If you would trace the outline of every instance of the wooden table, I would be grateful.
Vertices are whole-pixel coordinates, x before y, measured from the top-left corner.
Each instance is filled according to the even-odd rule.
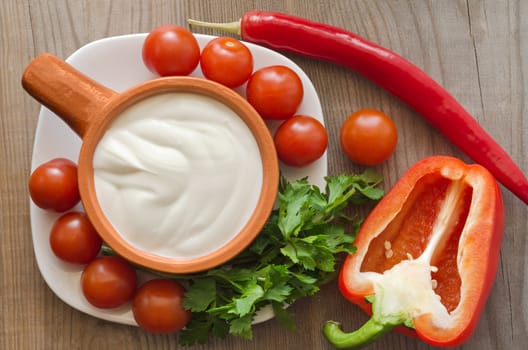
[[[0,55],[0,165],[0,349],[177,349],[177,337],[151,335],[137,328],[103,321],[77,311],[58,299],[44,282],[35,261],[29,219],[27,185],[39,105],[22,90],[19,82],[24,67],[37,54],[48,51],[65,58],[84,44],[104,37],[132,33],[147,32],[156,26],[168,23],[184,25],[188,17],[213,21],[235,20],[249,9],[282,11],[345,28],[392,49],[422,68],[453,94],[503,146],[526,173],[528,169],[528,20],[528,6],[524,0],[407,0],[289,1],[267,0],[243,1],[149,0],[48,1],[28,0],[3,0],[0,4],[0,39],[3,49]],[[383,110],[393,118],[399,131],[400,139],[395,155],[377,168],[385,177],[384,188],[390,188],[406,168],[421,158],[436,154],[446,154],[470,160],[416,114],[386,92],[357,75],[338,66],[291,55],[292,59],[305,70],[319,92],[330,139],[328,158],[329,174],[361,170],[345,158],[338,144],[339,127],[346,116],[358,108],[371,107]],[[464,349],[525,349],[528,333],[528,207],[503,188],[506,217],[505,232],[496,282],[475,333]],[[285,330],[275,320],[256,326],[253,342],[230,337],[224,340],[213,340],[206,346],[194,347],[198,349],[330,349],[321,333],[321,324],[328,319],[341,320],[349,330],[360,326],[366,319],[365,315],[341,297],[334,282],[321,291],[317,297],[300,301],[293,306],[298,326],[296,334]],[[397,334],[389,334],[375,344],[371,349],[431,349],[426,343]],[[201,33],[215,33],[200,29]]]

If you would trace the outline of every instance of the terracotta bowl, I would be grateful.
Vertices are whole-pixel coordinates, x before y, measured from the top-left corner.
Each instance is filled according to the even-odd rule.
[[[229,260],[248,246],[259,233],[269,216],[274,204],[278,188],[279,170],[277,157],[272,138],[266,125],[258,114],[245,99],[232,90],[221,85],[201,78],[187,77],[170,77],[151,80],[138,85],[122,93],[118,93],[101,85],[81,73],[61,59],[49,54],[43,54],[34,59],[25,70],[21,83],[28,93],[64,120],[82,139],[78,163],[79,185],[82,203],[88,216],[104,241],[118,254],[133,263],[158,271],[173,273],[188,273],[206,270]],[[206,255],[188,259],[163,257],[136,248],[126,242],[105,216],[97,200],[94,181],[93,156],[98,143],[111,123],[123,111],[135,103],[150,96],[168,92],[184,92],[200,94],[216,99],[230,108],[244,121],[255,137],[260,153],[263,169],[263,182],[256,208],[247,223],[234,238],[220,248]]]

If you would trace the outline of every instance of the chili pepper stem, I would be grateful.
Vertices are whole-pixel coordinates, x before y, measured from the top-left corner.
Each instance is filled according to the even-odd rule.
[[[359,329],[350,333],[346,333],[341,329],[341,325],[337,322],[333,321],[327,321],[323,328],[323,333],[328,341],[337,349],[360,349],[369,344],[394,328],[395,325],[387,323],[379,323],[373,316]]]
[[[219,29],[232,34],[241,35],[241,20],[231,22],[217,23],[208,22],[191,19],[188,19],[187,21],[189,25],[210,28],[215,29]]]

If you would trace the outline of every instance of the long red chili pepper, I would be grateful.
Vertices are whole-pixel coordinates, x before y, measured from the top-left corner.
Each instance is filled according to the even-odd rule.
[[[221,24],[215,24],[190,20],[190,24],[218,28],[239,34],[243,40],[263,45],[277,50],[290,52],[342,65],[362,75],[384,88],[416,111],[453,143],[475,161],[485,167],[507,188],[528,205],[528,179],[507,153],[480,125],[461,105],[456,99],[422,70],[397,54],[344,29],[281,13],[258,11],[251,11],[244,14],[240,21]]]

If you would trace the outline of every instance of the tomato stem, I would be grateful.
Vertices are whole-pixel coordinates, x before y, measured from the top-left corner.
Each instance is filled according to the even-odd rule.
[[[215,29],[219,29],[232,34],[241,35],[241,20],[231,22],[217,23],[208,22],[191,19],[188,19],[187,21],[189,25],[210,28]]]

